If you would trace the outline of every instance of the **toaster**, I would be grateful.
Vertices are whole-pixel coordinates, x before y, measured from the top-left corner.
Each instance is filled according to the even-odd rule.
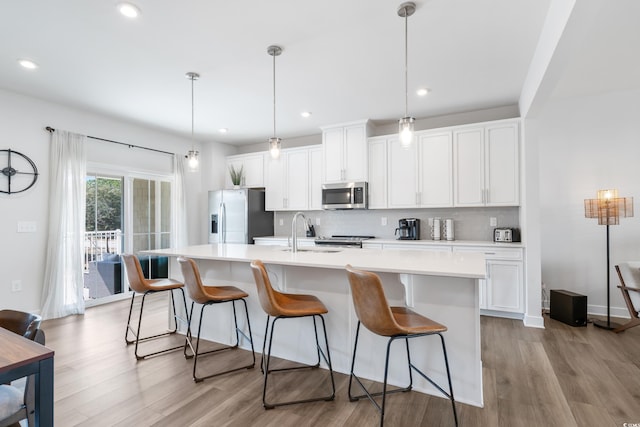
[[[495,228],[494,231],[494,242],[516,242],[520,241],[519,230],[515,228]]]

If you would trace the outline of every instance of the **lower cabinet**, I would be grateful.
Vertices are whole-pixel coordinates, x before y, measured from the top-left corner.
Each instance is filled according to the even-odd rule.
[[[486,280],[480,280],[480,307],[484,314],[511,317],[518,317],[524,313],[524,289],[523,266],[523,253],[522,248],[463,247],[454,247],[454,252],[483,252],[486,258],[487,272]]]

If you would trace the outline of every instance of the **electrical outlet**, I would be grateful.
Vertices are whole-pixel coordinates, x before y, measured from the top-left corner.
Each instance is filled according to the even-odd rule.
[[[381,217],[381,226],[387,226],[387,217]]]
[[[12,292],[20,292],[22,289],[22,284],[21,280],[12,280],[11,287]]]
[[[279,226],[283,226],[284,224],[283,220],[281,217],[279,220]]]
[[[494,227],[497,226],[497,218],[495,217],[490,217],[490,226]]]
[[[37,231],[36,221],[19,221],[17,224],[17,232],[20,233],[33,233]]]
[[[320,226],[321,225],[321,221],[320,217],[316,217],[315,220],[315,224],[316,226]]]

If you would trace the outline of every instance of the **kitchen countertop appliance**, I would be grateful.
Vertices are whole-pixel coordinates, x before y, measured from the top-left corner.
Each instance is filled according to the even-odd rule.
[[[255,237],[270,236],[274,235],[274,219],[273,212],[265,211],[265,190],[249,189],[238,189],[236,190],[226,190],[210,191],[208,195],[209,199],[209,243],[236,243],[253,244]]]
[[[405,218],[399,220],[399,224],[395,231],[395,235],[397,235],[399,240],[420,240],[420,220],[416,218]]]
[[[345,247],[356,248],[362,248],[363,241],[374,238],[374,236],[360,236],[338,235],[334,235],[330,237],[326,237],[322,236],[315,239],[315,244],[319,246]]]
[[[501,242],[505,243],[518,242],[520,241],[520,234],[519,229],[506,227],[502,227],[494,229],[494,242]]]

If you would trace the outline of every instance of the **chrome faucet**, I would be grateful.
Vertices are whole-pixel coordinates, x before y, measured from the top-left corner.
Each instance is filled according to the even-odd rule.
[[[306,218],[302,212],[296,212],[293,217],[292,222],[292,230],[291,241],[292,247],[291,251],[294,253],[297,252],[297,237],[296,233],[297,227],[297,220],[298,216],[301,216],[304,220],[306,224]]]

